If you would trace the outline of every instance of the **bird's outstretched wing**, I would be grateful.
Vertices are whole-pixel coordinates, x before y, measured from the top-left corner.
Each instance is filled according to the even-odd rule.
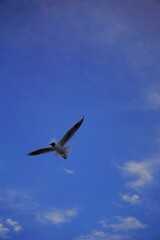
[[[81,125],[84,119],[84,115],[71,129],[67,131],[67,132],[58,143],[59,145],[63,146],[67,143],[66,142],[70,140],[70,139],[79,128]]]
[[[34,151],[27,154],[27,155],[32,156],[46,153],[53,151],[54,151],[52,147],[48,147],[44,148],[38,149]]]

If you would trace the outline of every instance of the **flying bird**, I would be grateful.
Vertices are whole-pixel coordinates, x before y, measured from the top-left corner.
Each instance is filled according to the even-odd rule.
[[[64,146],[71,138],[79,128],[81,125],[84,119],[84,115],[73,127],[69,129],[66,133],[61,139],[58,143],[53,142],[49,144],[51,146],[49,147],[41,148],[31,152],[26,155],[32,156],[46,153],[50,152],[54,152],[54,151],[59,155],[60,155],[65,159],[67,159],[69,147],[64,147]]]

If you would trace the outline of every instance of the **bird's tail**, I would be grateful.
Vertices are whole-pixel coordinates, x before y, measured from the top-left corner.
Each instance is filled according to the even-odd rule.
[[[65,147],[64,150],[64,152],[66,156],[67,157],[71,150],[71,147]]]
[[[64,156],[61,154],[57,152],[55,155],[57,156],[55,157],[63,157],[65,160],[67,158],[69,153],[70,153],[71,147],[64,147],[63,149],[65,156]]]

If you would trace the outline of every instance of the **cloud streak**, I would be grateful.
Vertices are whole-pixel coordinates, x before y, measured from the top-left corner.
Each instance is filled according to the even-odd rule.
[[[131,231],[136,231],[140,229],[145,229],[146,227],[146,225],[139,220],[134,217],[130,216],[126,217],[115,216],[114,218],[113,216],[113,223],[109,223],[109,222],[110,221],[102,220],[99,222],[103,228],[107,229],[111,229],[110,232],[107,232],[103,230],[97,230],[97,229],[92,231],[88,234],[78,236],[75,240],[124,240],[131,239]]]
[[[75,173],[76,172],[72,170],[67,168],[63,168],[63,171],[68,174],[70,175],[74,175]]]
[[[12,209],[16,209],[17,211],[24,212],[33,212],[33,210],[36,210],[39,206],[34,200],[31,194],[27,191],[23,191],[15,189],[8,189],[6,190],[1,192],[0,202],[5,205]]]
[[[83,235],[82,235],[76,238],[75,240],[123,240],[127,239],[127,237],[123,235],[117,234],[110,234],[103,231],[95,230],[91,231],[89,234]]]
[[[42,213],[38,215],[38,220],[44,223],[50,223],[48,224],[58,225],[66,223],[70,221],[75,217],[78,215],[78,209],[76,208],[73,208],[64,210],[60,209],[54,209],[50,211]]]
[[[102,226],[106,228],[110,228],[116,231],[125,231],[141,229],[147,228],[145,227],[147,226],[140,221],[134,217],[129,216],[124,218],[123,218],[119,216],[114,216],[116,217],[112,218],[116,220],[115,223],[108,223],[104,220],[101,221]]]

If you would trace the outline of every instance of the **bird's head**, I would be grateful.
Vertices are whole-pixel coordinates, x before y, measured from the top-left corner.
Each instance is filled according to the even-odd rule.
[[[53,142],[48,145],[51,145],[53,148],[55,146],[55,142]]]

